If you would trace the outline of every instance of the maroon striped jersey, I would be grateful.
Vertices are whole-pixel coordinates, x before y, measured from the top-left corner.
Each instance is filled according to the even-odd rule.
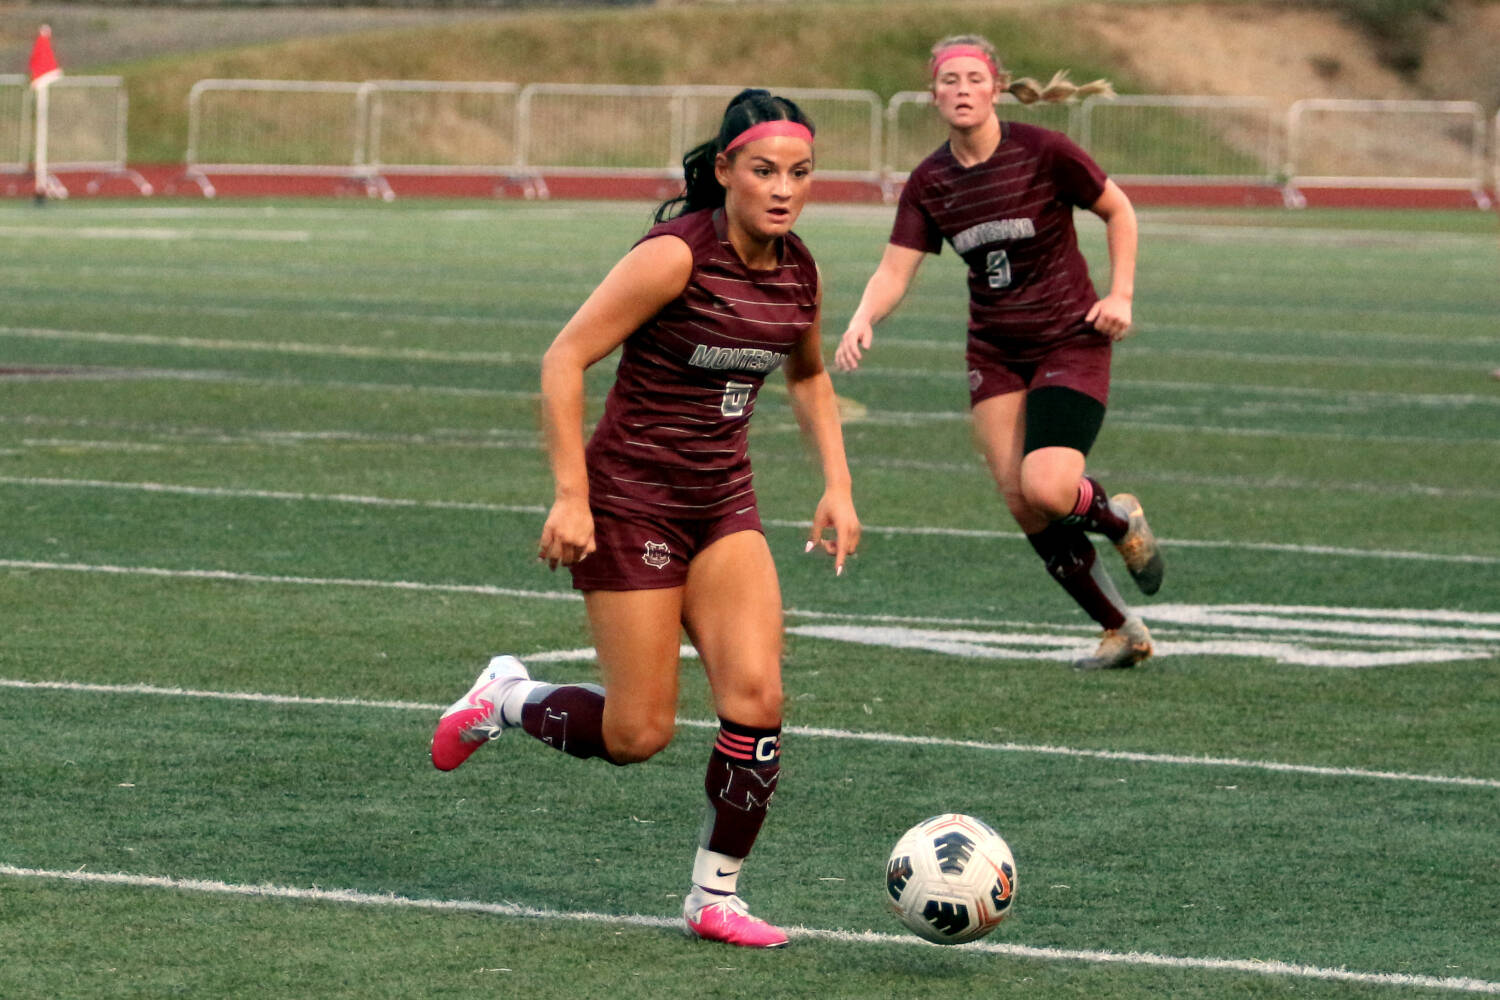
[[[1082,318],[1097,300],[1073,225],[1073,208],[1092,206],[1102,194],[1107,177],[1089,155],[1061,133],[1022,123],[1001,121],[1002,140],[990,159],[967,169],[958,163],[947,142],[913,170],[901,194],[890,243],[907,248],[938,254],[945,239],[967,263],[970,294],[969,335],[1016,362],[1035,359],[1050,346],[1085,329]]]
[[[662,236],[679,236],[691,249],[694,267],[683,293],[627,338],[605,410],[587,448],[591,505],[615,512],[643,512],[676,518],[707,518],[737,511],[755,504],[747,446],[747,426],[763,379],[779,367],[814,322],[817,314],[818,277],[814,261],[800,238],[788,233],[780,242],[780,265],[770,270],[748,269],[729,242],[722,208],[689,213],[653,227],[640,242]]]

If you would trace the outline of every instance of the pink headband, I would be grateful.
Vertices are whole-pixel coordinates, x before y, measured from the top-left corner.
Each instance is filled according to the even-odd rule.
[[[987,65],[994,76],[998,78],[1001,74],[993,58],[983,49],[978,46],[965,44],[956,44],[941,49],[932,59],[930,65],[932,76],[936,79],[940,66],[945,62],[953,58],[962,57],[971,57],[979,59]]]
[[[753,125],[738,135],[725,147],[724,152],[728,153],[752,141],[769,136],[787,136],[803,139],[811,145],[813,141],[813,133],[805,125],[787,120],[770,120]]]

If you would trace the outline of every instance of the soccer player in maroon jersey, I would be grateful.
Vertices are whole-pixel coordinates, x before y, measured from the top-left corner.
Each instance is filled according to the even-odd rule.
[[[567,565],[584,596],[604,685],[555,685],[532,680],[516,658],[498,655],[440,720],[430,749],[434,766],[449,771],[505,728],[517,727],[566,754],[624,765],[645,760],[665,748],[675,733],[680,633],[684,628],[702,659],[721,724],[704,779],[709,805],[684,906],[686,929],[697,937],[756,948],[785,945],[785,932],[751,915],[737,892],[737,876],[762,826],[780,772],[782,605],[777,574],[759,519],[747,451],[746,428],[764,377],[783,366],[799,421],[820,456],[825,486],[805,549],[823,548],[839,573],[860,539],[834,393],[820,353],[820,281],[813,259],[792,228],[807,198],[813,166],[813,129],[797,105],[762,90],[746,90],[730,102],[717,135],[684,157],[685,193],[657,210],[658,223],[610,272],[555,339],[541,364],[544,420],[556,495],[542,530],[538,556],[552,567]],[[583,436],[584,371],[623,345],[623,352],[602,418],[586,447]]]
[[[1085,458],[1101,428],[1107,401],[1112,344],[1130,329],[1137,237],[1134,211],[1126,196],[1081,149],[1059,132],[998,119],[994,103],[1003,87],[1026,103],[1112,91],[1104,80],[1076,88],[1059,72],[1045,88],[1029,78],[1011,83],[987,39],[963,34],[937,43],[930,66],[934,104],[949,127],[949,140],[913,170],[901,194],[892,236],[834,355],[840,369],[853,371],[872,344],[873,327],[896,308],[925,257],[949,243],[968,265],[970,308],[966,357],[975,434],[1008,508],[1055,579],[1105,631],[1097,652],[1074,662],[1079,669],[1130,668],[1154,651],[1149,633],[1112,584],[1085,532],[1102,533],[1114,543],[1140,590],[1152,595],[1162,583],[1163,563],[1138,499],[1125,492],[1112,498],[1085,471]],[[1105,221],[1111,266],[1110,291],[1098,298],[1077,243],[1072,217],[1075,206],[1087,208]]]

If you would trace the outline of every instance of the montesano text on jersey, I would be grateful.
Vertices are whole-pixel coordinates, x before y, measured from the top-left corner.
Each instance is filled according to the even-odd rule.
[[[1002,140],[990,159],[967,168],[959,164],[946,143],[914,169],[901,193],[891,243],[938,254],[945,240],[967,261],[970,292],[970,336],[1019,361],[1040,355],[1046,347],[1086,330],[1082,319],[1097,298],[1075,236],[1073,209],[1093,205],[1103,193],[1106,176],[1089,156],[1063,134],[1016,122],[1002,122]]]
[[[808,330],[817,312],[817,271],[808,250],[793,233],[781,239],[779,266],[767,271],[748,269],[728,241],[722,210],[702,210],[657,225],[644,237],[677,236],[691,248],[694,268],[684,292],[625,341],[615,384],[607,399],[604,414],[588,446],[591,503],[607,510],[648,512],[675,517],[713,517],[755,504],[747,446],[747,425],[764,378],[779,367]]]

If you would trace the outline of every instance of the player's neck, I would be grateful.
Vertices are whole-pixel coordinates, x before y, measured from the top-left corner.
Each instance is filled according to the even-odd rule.
[[[974,166],[990,158],[998,148],[1002,139],[1002,131],[998,117],[993,115],[984,122],[971,128],[965,129],[950,127],[949,144],[951,152],[960,165],[966,168]]]
[[[780,264],[780,249],[779,238],[764,240],[758,239],[732,223],[728,227],[727,235],[730,243],[743,264],[751,270],[773,270]]]

